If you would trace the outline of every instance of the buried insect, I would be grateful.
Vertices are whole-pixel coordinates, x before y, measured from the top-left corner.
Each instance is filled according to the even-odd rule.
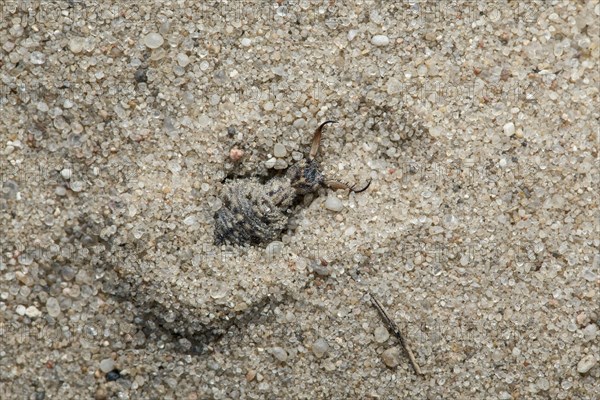
[[[355,193],[363,192],[369,187],[371,180],[362,189],[355,189],[355,185],[348,185],[340,181],[328,179],[322,174],[315,159],[319,148],[323,127],[328,124],[337,122],[328,120],[321,124],[315,131],[308,157],[289,167],[283,175],[274,177],[263,184],[254,178],[229,181],[224,185],[221,198],[223,206],[214,214],[215,224],[215,244],[252,245],[259,245],[268,243],[278,238],[286,227],[292,207],[306,194],[313,193],[323,186],[333,189],[347,189]]]

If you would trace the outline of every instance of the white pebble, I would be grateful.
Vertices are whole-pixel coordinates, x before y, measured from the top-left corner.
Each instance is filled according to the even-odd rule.
[[[69,42],[69,49],[75,54],[80,53],[83,49],[84,45],[84,41],[83,38],[77,37],[73,37]]]
[[[66,180],[68,180],[71,178],[72,174],[72,170],[68,168],[63,168],[60,173],[62,177]]]
[[[81,192],[83,189],[83,182],[79,181],[76,181],[71,183],[70,188],[73,192]]]
[[[505,124],[503,128],[504,132],[506,136],[512,136],[515,132],[515,127],[513,123],[512,122],[508,122],[510,123]]]
[[[266,246],[265,251],[266,255],[268,259],[272,259],[277,257],[281,255],[283,251],[283,246],[284,246],[283,242],[279,241],[273,241]]]
[[[61,312],[61,309],[57,299],[53,297],[49,297],[46,301],[46,306],[48,314],[52,317],[55,318],[59,316]]]
[[[287,360],[288,356],[287,352],[282,348],[280,347],[274,347],[271,349],[271,353],[278,361],[283,362],[285,362]]]
[[[328,196],[325,202],[325,208],[331,211],[338,212],[339,212],[343,209],[343,205],[341,201],[341,200],[334,196]]]
[[[214,299],[221,299],[225,297],[229,291],[229,287],[224,283],[222,282],[218,282],[214,284],[213,285],[210,290],[210,296]]]
[[[294,128],[300,129],[305,127],[306,123],[305,119],[301,118],[297,118],[293,123]]]
[[[16,313],[21,316],[24,316],[26,312],[26,307],[22,305],[18,305],[16,308]]]
[[[325,339],[321,338],[319,338],[314,342],[312,346],[312,350],[316,357],[319,358],[323,357],[324,354],[329,350],[329,346]]]
[[[550,382],[544,377],[542,377],[537,380],[536,385],[540,390],[545,391],[549,389],[550,387]]]
[[[378,343],[382,343],[386,342],[389,338],[389,334],[388,330],[384,327],[380,326],[375,329],[374,333],[375,341]]]
[[[189,63],[190,62],[189,58],[186,54],[182,53],[179,53],[176,57],[178,64],[182,67],[186,67]]]
[[[352,41],[356,36],[358,33],[358,31],[356,30],[350,30],[348,33],[347,37],[348,41]]]
[[[376,46],[385,46],[389,44],[389,38],[385,35],[374,35],[372,39],[372,44]]]
[[[269,169],[274,167],[277,161],[275,157],[274,157],[266,161],[265,162],[265,167]]]
[[[45,63],[45,58],[46,58],[44,54],[38,51],[35,51],[31,53],[30,58],[31,63],[36,65],[40,65]]]
[[[183,222],[184,224],[189,226],[194,224],[196,223],[196,219],[195,216],[191,215],[187,217],[183,220]]]
[[[251,44],[251,39],[247,38],[243,38],[241,41],[241,45],[245,47],[249,47]]]
[[[39,102],[38,101],[37,106],[38,111],[43,112],[48,112],[49,110],[49,109],[48,105],[44,102]]]
[[[393,77],[392,77],[388,80],[386,89],[388,94],[390,95],[394,95],[400,93],[402,89],[402,82],[400,82],[397,78]]]
[[[163,38],[159,33],[153,32],[151,33],[150,33],[144,37],[144,43],[148,48],[155,49],[159,47],[164,43],[164,39]]]
[[[107,373],[113,370],[114,368],[114,360],[111,358],[105,358],[107,359],[103,359],[100,363],[100,369],[103,373]]]
[[[442,126],[436,125],[437,126],[433,126],[429,131],[429,133],[432,137],[436,138],[439,137],[444,133],[444,129]]]
[[[8,41],[1,47],[8,53],[9,53],[14,49],[15,45],[13,42]]]
[[[283,170],[287,168],[288,166],[287,162],[285,160],[281,159],[277,159],[277,160],[274,166],[274,169],[279,170]]]
[[[287,154],[287,150],[285,146],[281,144],[278,143],[274,145],[274,156],[278,158],[281,158],[286,156]]]
[[[590,354],[581,359],[577,366],[577,370],[580,374],[584,374],[591,370],[597,362],[597,361],[594,355]]]
[[[41,311],[39,310],[34,306],[29,306],[25,311],[25,315],[29,317],[30,318],[35,318],[41,316]]]

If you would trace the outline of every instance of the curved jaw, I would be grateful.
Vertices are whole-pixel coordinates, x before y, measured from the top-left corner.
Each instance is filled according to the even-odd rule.
[[[332,123],[337,123],[337,121],[328,120],[319,125],[314,134],[308,159],[312,165],[315,156],[317,155],[320,144],[322,134],[322,130],[325,125]],[[350,190],[351,192],[358,193],[362,192],[368,189],[371,183],[370,179],[363,188],[359,189],[355,189],[356,184],[350,185],[340,181],[334,180],[324,180],[319,182],[328,187],[335,190],[344,189]],[[311,182],[317,183],[317,181],[312,178]]]
[[[320,144],[322,132],[322,128],[326,125],[332,123],[337,123],[337,121],[329,120],[324,122],[316,129],[316,130],[314,134],[309,155],[309,159],[313,159],[317,155]]]
[[[355,193],[360,193],[368,189],[372,181],[370,178],[367,183],[363,188],[359,189],[355,189],[355,188],[357,184],[350,185],[340,181],[334,180],[325,180],[324,185],[334,190],[348,190]]]

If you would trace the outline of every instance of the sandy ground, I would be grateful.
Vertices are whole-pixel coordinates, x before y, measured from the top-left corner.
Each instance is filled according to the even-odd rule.
[[[192,2],[2,1],[0,27],[0,399],[13,399],[599,399],[600,249],[598,201],[599,2],[463,2],[364,1]],[[290,212],[289,227],[279,240],[262,247],[214,246],[213,215],[223,205],[219,194],[230,179],[266,179],[306,156],[315,126],[329,118],[339,121],[325,129],[319,160],[325,176],[351,183],[373,182],[364,194],[322,189]],[[417,375],[399,344],[371,303],[369,292],[382,303],[409,343],[424,375]]]

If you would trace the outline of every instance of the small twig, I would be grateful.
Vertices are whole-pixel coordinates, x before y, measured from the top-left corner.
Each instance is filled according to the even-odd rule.
[[[369,292],[370,297],[373,305],[375,307],[387,326],[388,331],[390,331],[399,341],[407,354],[410,361],[415,372],[419,375],[423,375],[422,371],[417,363],[413,353],[410,347],[397,326],[394,322],[388,315],[381,304],[377,300],[373,295],[373,294]]]

